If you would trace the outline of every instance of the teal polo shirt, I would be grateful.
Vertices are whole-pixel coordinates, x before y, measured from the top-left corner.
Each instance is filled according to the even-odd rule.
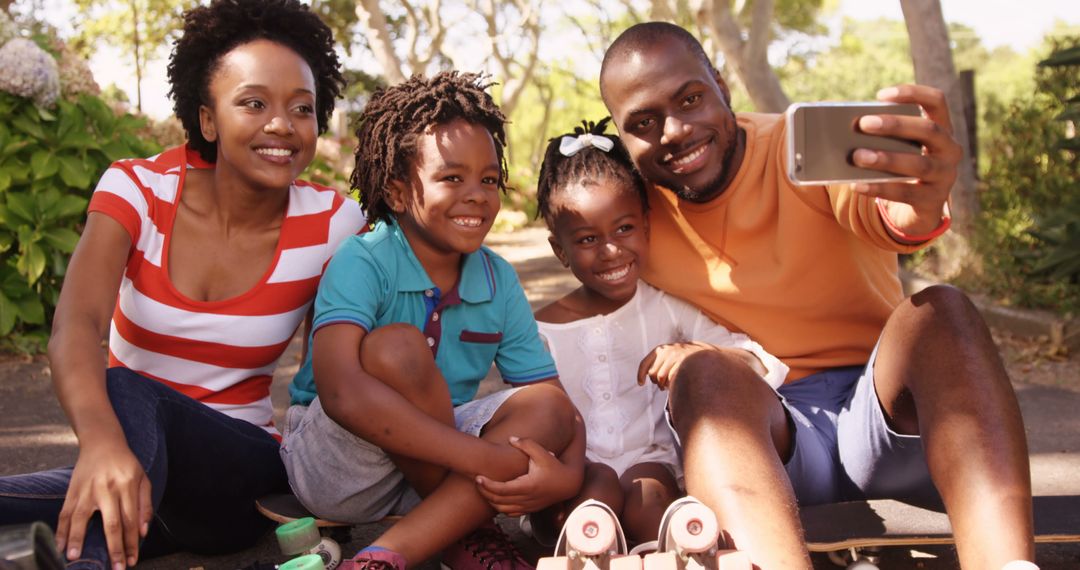
[[[471,401],[493,362],[507,383],[522,384],[558,377],[555,365],[539,336],[537,326],[515,271],[510,264],[486,247],[465,256],[456,288],[444,292],[435,287],[396,223],[379,222],[373,231],[346,239],[332,258],[320,282],[314,306],[314,318],[309,346],[313,346],[315,331],[327,325],[347,323],[361,327],[369,332],[387,324],[408,323],[422,331],[435,358],[435,362],[446,380],[455,406]],[[316,395],[311,363],[311,349],[289,388],[293,404],[309,404]]]

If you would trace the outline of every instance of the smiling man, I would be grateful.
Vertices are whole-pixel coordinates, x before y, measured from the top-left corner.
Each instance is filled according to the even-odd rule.
[[[687,491],[713,508],[735,546],[749,552],[759,568],[810,568],[797,515],[797,504],[886,497],[931,504],[944,503],[952,522],[963,567],[996,569],[1033,556],[1030,477],[1022,422],[1016,399],[985,324],[969,300],[955,288],[933,287],[905,300],[897,275],[897,254],[918,250],[949,228],[947,201],[962,151],[953,139],[944,94],[926,86],[906,85],[881,90],[881,100],[921,105],[923,117],[867,116],[859,120],[862,131],[917,140],[925,149],[921,156],[857,150],[855,163],[917,178],[918,182],[796,187],[786,179],[783,116],[731,112],[729,90],[693,35],[669,23],[645,23],[626,30],[607,50],[600,77],[602,96],[638,169],[650,182],[651,260],[643,275],[651,283],[700,307],[719,323],[748,334],[792,368],[778,396],[741,362],[708,351],[685,361],[672,387],[669,408],[684,449]]]

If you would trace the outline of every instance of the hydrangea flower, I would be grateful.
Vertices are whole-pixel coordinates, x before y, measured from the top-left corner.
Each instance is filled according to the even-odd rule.
[[[8,92],[21,97],[33,99],[39,106],[52,107],[60,95],[60,87],[58,67],[54,59],[31,40],[16,37],[0,47],[0,90]]]
[[[80,57],[62,41],[58,39],[51,42],[57,57],[61,90],[63,97],[68,100],[73,100],[80,94],[100,95],[101,90],[85,60]]]

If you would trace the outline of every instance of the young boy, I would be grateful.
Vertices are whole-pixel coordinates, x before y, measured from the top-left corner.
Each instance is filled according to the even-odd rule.
[[[446,72],[429,79],[420,77],[374,93],[361,118],[352,183],[375,226],[371,232],[348,240],[329,263],[315,303],[311,356],[291,385],[294,403],[310,405],[292,414],[281,452],[295,493],[304,505],[321,518],[366,523],[394,513],[406,516],[345,566],[406,568],[445,550],[441,562],[454,570],[530,568],[491,521],[495,511],[477,491],[477,477],[506,480],[524,475],[531,485],[510,507],[524,514],[573,496],[581,484],[584,461],[584,427],[559,383],[554,365],[543,346],[516,274],[508,263],[481,245],[499,209],[506,178],[504,119],[476,75]],[[473,399],[493,361],[506,381],[519,387]]]

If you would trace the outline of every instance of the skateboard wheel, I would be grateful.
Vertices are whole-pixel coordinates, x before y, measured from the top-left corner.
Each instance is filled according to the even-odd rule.
[[[568,518],[564,525],[568,550],[587,556],[595,556],[610,552],[614,549],[617,538],[617,532],[615,523],[608,512],[597,506],[587,505],[573,511]]]
[[[313,517],[306,517],[278,526],[275,533],[281,552],[287,556],[291,556],[306,552],[319,544],[321,537]]]
[[[293,559],[278,567],[281,570],[324,570],[325,566],[321,557],[314,554],[310,554]]]
[[[716,546],[719,533],[719,527],[718,522],[711,509],[700,503],[688,503],[674,512],[669,525],[669,535],[679,551],[691,553],[705,552]]]

